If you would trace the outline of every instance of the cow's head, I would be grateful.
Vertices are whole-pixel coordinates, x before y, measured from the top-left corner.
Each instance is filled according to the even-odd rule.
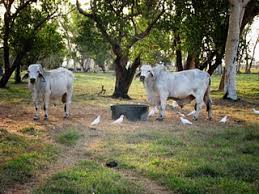
[[[144,82],[145,78],[149,77],[153,77],[154,75],[154,73],[151,66],[149,65],[142,65],[140,69],[140,72],[135,76],[140,78],[140,81]]]
[[[23,79],[29,78],[30,83],[33,84],[35,83],[38,78],[42,78],[45,79],[43,75],[43,69],[41,65],[39,64],[33,64],[28,67],[28,71],[27,74],[24,75]]]

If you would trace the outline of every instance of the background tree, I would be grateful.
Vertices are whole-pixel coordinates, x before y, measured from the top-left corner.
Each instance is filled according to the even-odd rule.
[[[114,63],[115,65],[116,79],[114,92],[112,96],[116,98],[129,98],[128,91],[133,79],[136,70],[140,63],[140,54],[135,58],[130,66],[126,66],[128,65],[130,51],[136,43],[146,37],[163,14],[164,12],[164,8],[163,1],[134,1],[136,0],[128,1],[114,1],[94,0],[90,2],[90,10],[84,11],[80,6],[78,0],[77,1],[77,7],[80,13],[95,22],[96,26],[101,33],[104,39],[109,43],[112,48],[113,52],[116,57]]]
[[[236,72],[237,52],[238,46],[241,26],[246,6],[249,1],[250,0],[229,0],[230,6],[230,13],[229,22],[228,35],[226,45],[225,58],[226,70],[224,82],[224,98],[230,99],[233,100],[237,100],[236,83]]]
[[[77,12],[72,13],[72,23],[70,26],[71,29],[73,29],[73,37],[72,42],[77,45],[77,52],[78,50],[81,56],[82,56],[81,63],[83,63],[85,59],[90,58],[94,59],[95,63],[104,71],[105,71],[105,61],[109,59],[110,57],[110,52],[111,48],[109,43],[107,41],[98,30],[94,23],[94,21],[86,17],[85,17]]]
[[[4,20],[1,31],[2,31],[3,50],[4,68],[4,73],[0,81],[0,87],[5,87],[9,79],[16,68],[19,67],[22,61],[35,46],[38,42],[36,41],[39,40],[36,36],[48,21],[55,17],[59,14],[59,6],[61,7],[62,4],[61,1],[53,0],[43,0],[37,3],[36,4],[36,0],[15,0],[10,1],[0,1],[0,6],[4,9],[3,16]]]

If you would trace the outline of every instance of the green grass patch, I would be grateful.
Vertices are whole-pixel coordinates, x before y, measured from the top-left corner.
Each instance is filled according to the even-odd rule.
[[[40,143],[34,140],[21,136],[7,132],[5,129],[0,129],[0,185],[1,185],[0,189],[0,193],[4,192],[5,189],[16,183],[24,183],[28,181],[34,174],[35,170],[39,169],[47,165],[55,156],[56,152],[53,146]]]
[[[144,193],[144,191],[138,186],[122,178],[119,174],[92,161],[83,161],[75,167],[69,170],[58,173],[49,179],[46,184],[41,187],[34,192],[35,194],[42,193],[72,193],[70,194],[77,193],[81,193],[110,194],[121,194],[121,193],[125,194]]]
[[[58,142],[65,145],[69,146],[74,145],[76,144],[80,137],[80,133],[77,130],[73,129],[66,129],[64,132],[60,133],[57,137],[57,142]]]
[[[258,192],[259,184],[258,180],[259,176],[259,163],[258,150],[259,142],[257,138],[258,128],[252,128],[237,127],[227,128],[221,128],[214,127],[207,129],[198,129],[196,128],[186,131],[182,128],[178,133],[173,133],[166,129],[158,132],[153,129],[140,129],[136,131],[128,133],[116,134],[116,140],[113,133],[106,134],[105,139],[101,142],[103,150],[98,157],[99,160],[104,161],[111,159],[118,161],[119,167],[135,171],[165,185],[173,191],[181,193],[254,193]]]

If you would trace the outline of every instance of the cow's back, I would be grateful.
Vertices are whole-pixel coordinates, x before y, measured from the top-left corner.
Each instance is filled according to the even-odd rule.
[[[66,93],[70,90],[72,90],[73,78],[74,78],[72,72],[66,69],[61,67],[61,68],[56,69],[46,72],[47,76],[48,85],[51,92],[51,97],[56,97],[61,96],[65,93]]]
[[[175,97],[179,97],[180,98],[186,96],[191,95],[198,90],[201,90],[205,92],[209,84],[210,78],[209,74],[200,70],[196,69],[191,69],[193,70],[186,70],[178,72],[169,72],[165,71],[161,72],[160,77],[159,75],[160,82],[159,84],[164,88],[169,90],[170,96]]]

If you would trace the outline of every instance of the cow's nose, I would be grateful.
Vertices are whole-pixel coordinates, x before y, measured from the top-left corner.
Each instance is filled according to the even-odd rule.
[[[30,83],[34,84],[36,80],[35,78],[30,78]]]
[[[140,81],[144,81],[145,77],[146,76],[140,76]]]

